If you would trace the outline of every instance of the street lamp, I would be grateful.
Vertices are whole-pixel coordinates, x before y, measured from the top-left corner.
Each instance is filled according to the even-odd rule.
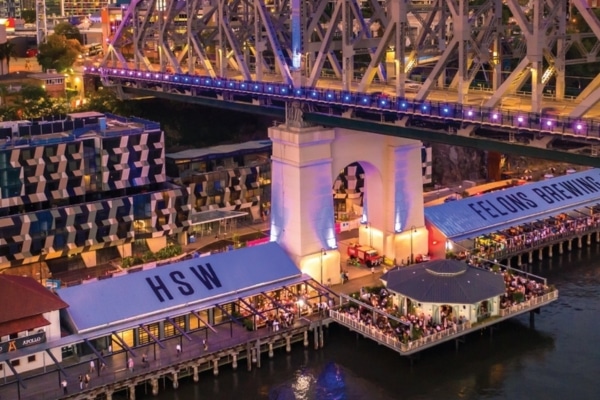
[[[321,248],[320,253],[320,279],[322,285],[323,283],[323,256],[327,255],[326,250],[323,248]]]
[[[413,225],[409,228],[411,229],[410,234],[410,263],[412,264],[414,263],[413,246],[413,233],[416,233],[417,231],[415,226]]]

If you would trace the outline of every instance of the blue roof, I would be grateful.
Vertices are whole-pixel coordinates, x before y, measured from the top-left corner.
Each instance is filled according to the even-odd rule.
[[[266,287],[280,282],[282,286],[302,276],[301,272],[281,247],[275,242],[265,244],[199,258],[195,258],[126,275],[65,288],[57,290],[58,296],[70,305],[68,311],[78,333],[110,327],[123,327],[125,323],[132,327],[139,320],[152,316],[156,316],[155,320],[184,314],[194,310],[209,308],[215,304],[230,302],[239,297],[244,297],[260,293]]]
[[[600,200],[600,169],[592,169],[585,171],[481,195],[469,197],[465,199],[425,208],[425,219],[439,229],[446,237],[456,241],[472,238],[516,225],[534,221],[574,209],[597,204]]]
[[[417,301],[427,303],[450,304],[472,304],[504,294],[506,290],[503,276],[487,270],[470,266],[463,261],[448,259],[442,259],[403,268],[393,269],[381,277],[388,289]]]

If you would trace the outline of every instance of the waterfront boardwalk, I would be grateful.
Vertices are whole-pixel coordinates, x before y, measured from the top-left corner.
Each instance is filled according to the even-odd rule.
[[[112,354],[103,354],[107,362],[105,367],[99,368],[97,356],[70,357],[61,364],[66,375],[53,364],[49,364],[44,371],[34,371],[21,374],[22,384],[18,383],[14,377],[0,377],[0,399],[111,399],[113,394],[125,395],[130,399],[134,399],[136,386],[148,393],[158,393],[169,387],[177,387],[181,378],[190,376],[196,381],[203,378],[202,373],[212,373],[218,376],[219,368],[260,368],[262,360],[275,356],[275,352],[289,352],[293,344],[318,349],[324,346],[323,328],[334,321],[365,337],[396,351],[402,355],[409,356],[440,343],[451,340],[523,313],[530,312],[555,300],[558,295],[557,291],[502,310],[502,315],[475,325],[467,324],[407,343],[377,330],[356,320],[344,313],[340,307],[351,293],[355,293],[366,287],[380,286],[383,266],[372,270],[364,267],[344,266],[350,280],[343,284],[332,285],[329,289],[336,294],[334,307],[326,312],[315,312],[297,319],[293,326],[275,332],[264,327],[250,332],[242,324],[229,321],[213,327],[204,327],[198,330],[136,347],[130,351],[116,351]],[[89,373],[91,381],[80,390],[79,377]],[[186,252],[200,249],[203,243],[185,246]],[[67,383],[67,394],[60,384],[65,379]],[[90,372],[90,363],[93,359],[96,371]],[[130,359],[134,362],[133,371],[127,366]],[[148,362],[144,366],[141,357],[145,354]],[[181,348],[181,354],[177,351],[178,344]],[[257,231],[253,226],[247,229]]]

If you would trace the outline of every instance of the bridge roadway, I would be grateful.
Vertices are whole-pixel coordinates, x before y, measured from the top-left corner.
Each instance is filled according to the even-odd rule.
[[[565,116],[576,106],[574,102],[548,102],[549,114],[534,114],[523,110],[531,107],[531,102],[523,97],[509,97],[503,103],[503,107],[487,108],[480,106],[490,97],[490,92],[475,91],[468,98],[468,104],[457,104],[447,101],[453,96],[450,91],[433,91],[427,101],[414,101],[414,93],[403,99],[393,97],[391,85],[374,85],[371,93],[345,92],[338,89],[342,83],[323,80],[318,88],[295,87],[273,81],[253,82],[241,81],[238,74],[225,78],[211,78],[207,76],[140,71],[131,69],[86,67],[85,74],[102,77],[105,84],[122,86],[127,93],[139,96],[155,96],[176,100],[269,115],[278,118],[285,118],[285,106],[294,103],[300,104],[303,121],[326,126],[335,126],[394,136],[399,136],[430,142],[437,142],[576,164],[600,166],[600,158],[596,156],[600,147],[600,119],[573,119]],[[567,151],[550,147],[555,138],[575,144],[576,150]],[[598,106],[590,115],[600,115]]]

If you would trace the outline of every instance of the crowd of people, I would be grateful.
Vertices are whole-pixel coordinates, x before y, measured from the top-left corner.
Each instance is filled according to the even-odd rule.
[[[593,214],[576,218],[563,213],[557,216],[549,218],[543,221],[510,228],[500,232],[496,232],[484,238],[480,238],[476,239],[475,248],[479,250],[479,254],[487,254],[489,258],[497,258],[499,253],[508,253],[528,248],[535,247],[539,244],[549,240],[558,239],[567,235],[574,235],[583,233],[595,228],[600,228],[600,214]]]
[[[468,321],[464,315],[457,316],[450,305],[440,305],[439,318],[434,319],[431,315],[422,312],[417,313],[410,309],[405,314],[398,308],[394,307],[389,291],[384,287],[373,290],[361,289],[357,297],[360,302],[351,302],[341,307],[340,311],[352,319],[376,330],[380,333],[396,339],[405,344],[415,340],[428,337],[447,330],[456,330]],[[473,264],[477,267],[489,269],[503,275],[506,291],[500,298],[500,309],[506,309],[514,305],[548,293],[550,289],[544,282],[535,279],[530,275],[518,273],[511,269],[501,269],[490,264]],[[482,301],[479,315],[484,318],[490,316],[487,303]]]

